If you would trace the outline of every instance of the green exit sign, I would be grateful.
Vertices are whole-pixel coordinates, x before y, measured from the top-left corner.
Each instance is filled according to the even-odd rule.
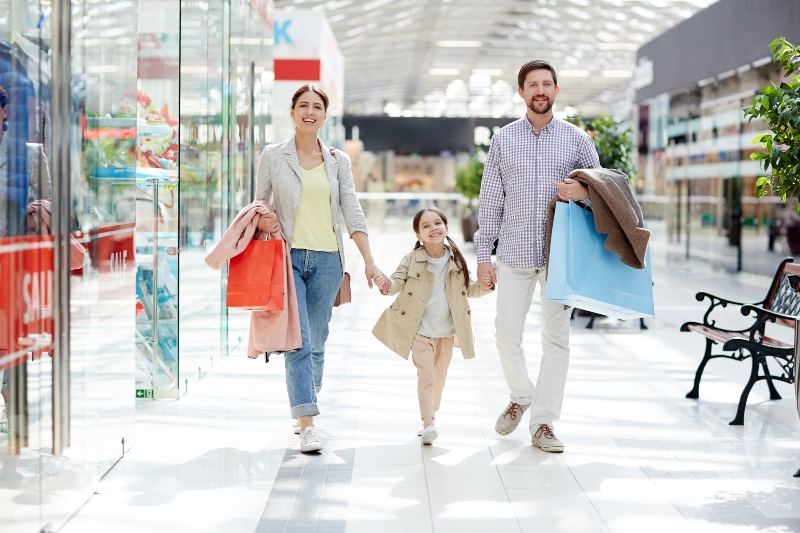
[[[136,389],[136,398],[152,398],[154,397],[152,389]]]

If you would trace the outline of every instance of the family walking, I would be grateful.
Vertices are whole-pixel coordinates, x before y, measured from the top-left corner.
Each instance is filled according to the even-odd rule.
[[[495,428],[499,436],[514,432],[528,411],[532,445],[546,452],[562,452],[565,446],[556,435],[554,425],[560,416],[569,361],[569,307],[544,298],[547,275],[546,237],[549,205],[554,198],[591,205],[590,188],[566,177],[575,169],[592,169],[601,166],[590,135],[571,124],[554,117],[552,108],[559,92],[557,73],[546,61],[531,61],[518,70],[518,92],[528,107],[524,116],[499,130],[492,139],[485,166],[480,193],[479,230],[474,239],[477,258],[476,280],[472,278],[465,258],[448,233],[448,217],[434,206],[418,210],[410,224],[416,240],[389,277],[376,266],[371,252],[366,221],[356,195],[350,161],[346,153],[327,147],[317,136],[327,117],[328,96],[315,85],[303,85],[295,92],[290,105],[296,133],[292,138],[265,148],[258,161],[256,200],[236,218],[250,228],[249,237],[255,230],[284,239],[291,270],[288,289],[293,287],[299,324],[299,340],[278,350],[272,345],[255,347],[250,354],[283,351],[287,391],[301,452],[317,452],[325,446],[313,422],[318,413],[317,397],[323,386],[325,348],[332,311],[338,293],[346,288],[342,232],[353,239],[364,260],[366,281],[385,295],[398,295],[376,322],[372,333],[393,352],[414,362],[418,377],[417,392],[421,421],[418,433],[423,444],[432,444],[438,435],[436,421],[454,345],[467,360],[475,356],[469,299],[496,292],[496,345],[510,400],[498,415]],[[530,376],[523,347],[525,323],[537,283],[542,291],[542,360],[535,383]],[[254,317],[250,337],[258,333]],[[490,257],[496,247],[496,266]]]

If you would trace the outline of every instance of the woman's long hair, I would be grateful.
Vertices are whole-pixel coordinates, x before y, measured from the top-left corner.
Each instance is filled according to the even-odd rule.
[[[448,235],[446,238],[452,252],[454,260],[459,269],[459,271],[462,275],[464,280],[465,286],[468,290],[470,282],[470,276],[467,263],[454,241]],[[447,229],[448,226],[448,220],[445,214],[438,208],[434,206],[430,206],[420,210],[413,216],[413,230],[418,236],[421,216],[427,212],[432,212],[441,218]],[[424,246],[418,239],[415,244],[414,249]]]

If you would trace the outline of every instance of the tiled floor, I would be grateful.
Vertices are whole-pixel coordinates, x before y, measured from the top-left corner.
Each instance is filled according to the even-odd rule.
[[[266,364],[241,357],[224,360],[180,402],[144,402],[136,445],[64,531],[167,532],[457,532],[691,532],[800,531],[800,480],[791,476],[800,465],[800,427],[791,386],[778,384],[783,401],[769,401],[765,386],[755,387],[743,427],[728,426],[748,370],[747,364],[716,360],[709,365],[699,401],[685,399],[701,349],[701,339],[677,332],[681,321],[701,316],[703,307],[692,298],[696,290],[709,289],[742,299],[759,299],[766,288],[764,279],[715,273],[696,265],[668,265],[657,256],[654,270],[658,315],[642,333],[636,323],[598,322],[594,330],[583,329],[586,318],[577,318],[573,328],[571,365],[562,419],[555,427],[567,453],[552,456],[532,448],[525,426],[506,438],[494,434],[494,419],[508,399],[493,343],[494,295],[473,302],[478,358],[453,360],[438,421],[441,435],[433,447],[421,447],[415,434],[418,423],[414,365],[390,353],[368,334],[375,320],[390,300],[366,289],[360,272],[355,277],[354,303],[335,310],[318,421],[328,447],[317,457],[297,454],[297,437],[291,434],[281,358]],[[390,272],[410,238],[404,234],[384,234],[374,245],[380,266]],[[525,341],[532,375],[538,369],[540,314],[535,304],[529,317]]]

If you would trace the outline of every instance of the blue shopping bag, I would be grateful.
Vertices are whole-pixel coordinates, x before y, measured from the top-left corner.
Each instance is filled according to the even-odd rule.
[[[597,232],[595,228],[593,214],[572,202],[567,203],[559,202],[556,207],[551,240],[545,296],[549,300],[619,319],[628,319],[654,315],[650,253],[648,248],[645,269],[637,269],[626,265],[613,253],[604,248],[606,236]]]

